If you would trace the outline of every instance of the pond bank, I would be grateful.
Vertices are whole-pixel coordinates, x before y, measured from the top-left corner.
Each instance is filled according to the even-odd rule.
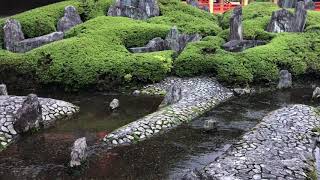
[[[320,125],[320,119],[317,114],[316,109],[312,107],[304,105],[292,105],[272,112],[264,118],[258,125],[254,127],[252,131],[245,134],[240,141],[233,146],[223,157],[205,167],[203,175],[208,178],[221,179],[229,178],[230,179],[307,179],[307,173],[312,171],[314,167],[314,163],[313,151],[315,147],[315,142],[312,136],[312,129]]]

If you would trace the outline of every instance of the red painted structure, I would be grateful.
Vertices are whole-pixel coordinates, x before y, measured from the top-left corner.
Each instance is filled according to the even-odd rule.
[[[214,3],[214,13],[216,14],[223,13],[236,7],[237,5],[238,7],[238,4],[228,3]],[[209,0],[198,0],[199,4],[201,7],[205,7],[205,6],[209,8]],[[320,11],[320,2],[315,2],[315,11]]]

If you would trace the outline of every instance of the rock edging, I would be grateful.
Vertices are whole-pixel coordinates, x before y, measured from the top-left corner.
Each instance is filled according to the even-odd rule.
[[[158,84],[147,86],[143,92],[155,89],[160,90],[158,89],[166,90],[174,84],[179,84],[182,89],[182,99],[178,102],[172,105],[170,105],[127,125],[116,130],[106,136],[103,141],[111,147],[131,144],[149,138],[162,132],[176,127],[183,123],[190,121],[208,111],[221,102],[226,100],[233,96],[233,93],[229,90],[221,86],[214,78],[202,77],[191,78],[183,79],[171,77]]]

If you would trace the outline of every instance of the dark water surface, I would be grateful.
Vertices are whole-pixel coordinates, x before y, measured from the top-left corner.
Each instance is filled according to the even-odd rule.
[[[32,9],[50,4],[57,2],[64,1],[62,0],[0,0],[0,17],[10,16],[19,13]]]
[[[106,111],[106,105],[113,97],[106,96],[102,97],[98,96],[89,97],[84,96],[77,100],[70,101],[81,106],[83,112],[75,119],[71,121],[61,121],[56,128],[25,138],[17,144],[10,147],[0,154],[0,179],[19,179],[33,176],[39,179],[55,179],[59,177],[66,179],[92,178],[105,179],[180,179],[189,169],[200,168],[213,161],[222,154],[247,131],[258,123],[265,115],[271,111],[289,104],[304,103],[302,104],[316,105],[311,100],[312,89],[301,89],[282,92],[270,92],[236,98],[222,104],[202,117],[188,124],[184,125],[169,132],[131,146],[117,148],[112,150],[100,152],[90,158],[86,169],[80,175],[74,172],[70,175],[64,165],[68,162],[70,152],[69,148],[75,138],[85,136],[89,139],[89,145],[94,144],[99,138],[103,136],[104,130],[111,130],[118,126],[126,123],[155,110],[161,100],[143,97],[123,97],[120,101],[122,106],[117,115]],[[203,129],[204,120],[213,119],[218,121],[218,129],[208,132]]]

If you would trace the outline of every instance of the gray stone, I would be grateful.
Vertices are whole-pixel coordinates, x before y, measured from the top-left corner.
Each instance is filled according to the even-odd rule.
[[[285,9],[278,10],[273,12],[272,15],[270,22],[267,27],[267,31],[270,32],[278,33],[283,32],[303,32],[305,27],[307,16],[307,12],[305,8],[305,5],[303,1],[297,3],[294,14],[289,11]]]
[[[159,51],[168,50],[168,47],[166,45],[166,41],[159,37],[157,37],[153,39],[149,41],[149,42],[146,46],[142,47],[129,48],[129,50],[133,53],[141,53],[152,52]]]
[[[137,90],[134,90],[132,94],[132,95],[137,96],[141,94],[141,91]]]
[[[182,99],[182,91],[181,87],[177,84],[176,84],[172,86],[171,86],[167,92],[165,97],[163,101],[162,102],[159,107],[161,108],[167,106],[167,105],[171,105],[178,102]]]
[[[319,98],[320,96],[320,88],[318,87],[317,86],[313,92],[312,98],[315,99]]]
[[[10,51],[15,51],[16,44],[21,41],[25,39],[22,30],[20,22],[17,21],[17,20],[9,18],[10,19],[7,19],[5,24],[3,28],[4,32],[4,44],[6,49]]]
[[[235,40],[243,40],[243,36],[242,19],[242,7],[240,6],[236,6],[238,7],[234,8],[233,13],[230,19],[230,35],[229,39],[230,41]]]
[[[66,6],[64,10],[64,16],[58,21],[57,28],[58,31],[65,32],[69,30],[73,27],[77,25],[82,23],[82,21],[75,7],[73,6]]]
[[[305,9],[312,10],[316,9],[315,8],[315,4],[313,0],[304,0],[305,4]]]
[[[292,86],[292,76],[290,72],[286,70],[281,70],[279,74],[280,75],[279,80],[278,86],[277,87],[278,89],[282,89],[291,88]]]
[[[14,124],[14,128],[16,132],[20,134],[28,131],[34,128],[39,128],[39,127],[42,122],[42,109],[38,98],[36,94],[32,94],[28,95],[22,106],[17,112],[14,116],[15,121]]]
[[[7,96],[8,95],[7,88],[5,84],[0,84],[0,96],[3,95]]]
[[[110,110],[114,110],[117,109],[120,105],[119,100],[117,99],[113,99],[110,104],[109,107],[112,109]]]
[[[295,8],[296,6],[297,0],[279,0],[278,3],[279,7],[284,8]]]
[[[204,129],[207,130],[207,131],[216,129],[217,127],[218,122],[214,120],[206,120],[204,123]]]
[[[223,47],[226,51],[235,52],[241,52],[249,48],[256,47],[256,46],[265,45],[266,43],[266,41],[258,40],[231,40],[223,45]]]
[[[158,4],[156,0],[117,0],[115,4],[110,7],[108,11],[108,16],[120,16],[129,17],[135,19],[140,19],[142,20],[150,18],[150,17],[159,16],[160,12],[160,10]]]
[[[70,167],[73,167],[80,166],[82,162],[86,160],[87,154],[87,147],[86,138],[84,137],[82,138],[80,138],[75,141],[72,148],[71,153]]]

